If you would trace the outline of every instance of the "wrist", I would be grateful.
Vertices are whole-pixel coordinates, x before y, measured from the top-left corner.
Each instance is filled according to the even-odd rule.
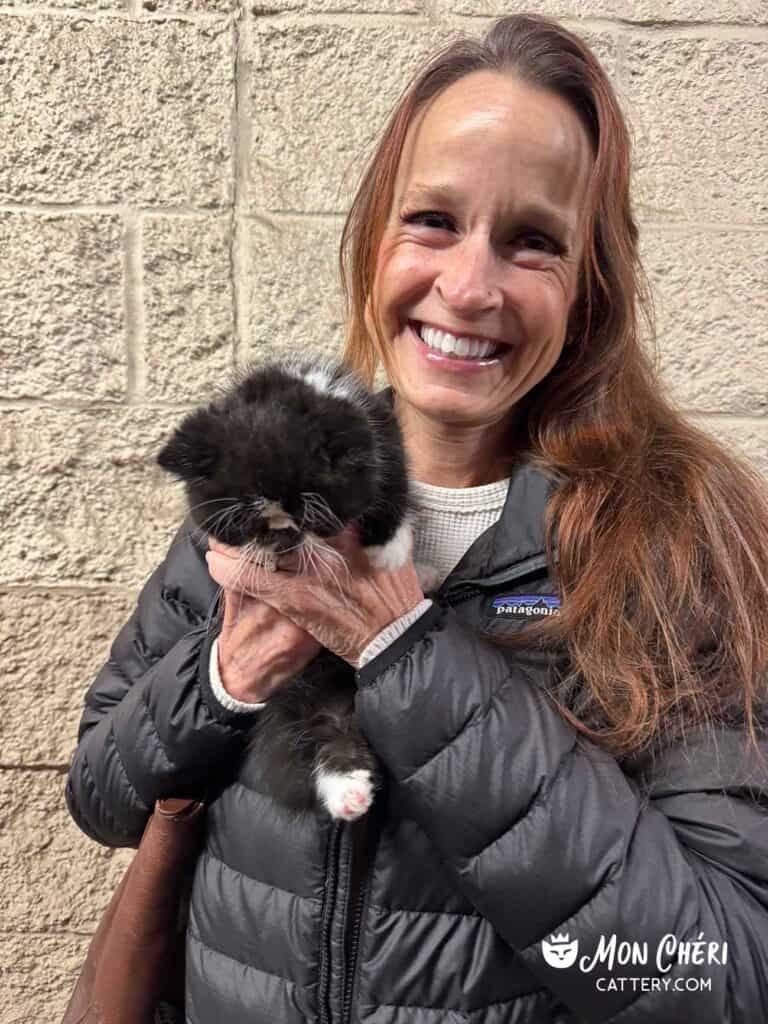
[[[247,679],[234,663],[225,664],[220,659],[218,668],[220,681],[223,689],[232,699],[240,703],[251,704],[259,704],[265,702],[270,693],[269,681],[259,677],[258,688],[254,683],[252,671]]]
[[[248,715],[263,708],[266,704],[261,701],[254,702],[253,695],[243,695],[247,698],[243,700],[235,696],[224,686],[219,668],[218,647],[218,638],[212,642],[208,659],[208,680],[211,692],[216,702],[228,711],[240,716],[244,714]]]
[[[360,653],[354,664],[355,668],[360,668],[387,648],[430,608],[434,604],[430,598],[423,598],[417,605],[387,625],[377,633],[371,637]]]
[[[257,706],[265,701],[269,695],[269,680],[264,678],[256,658],[249,659],[247,674],[240,666],[237,658],[229,656],[220,635],[212,652],[212,668],[224,693],[237,703]]]

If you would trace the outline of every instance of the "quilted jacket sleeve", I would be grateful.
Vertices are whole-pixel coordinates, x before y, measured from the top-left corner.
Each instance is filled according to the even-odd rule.
[[[700,738],[657,758],[635,777],[625,773],[614,759],[578,737],[542,692],[543,660],[495,647],[459,621],[453,610],[433,607],[390,647],[358,672],[357,710],[363,730],[384,763],[404,809],[426,832],[460,889],[579,1022],[739,1024],[765,1019],[768,1008],[768,782],[757,762],[749,763],[736,732]],[[578,958],[572,967],[550,966],[544,958],[542,941],[564,933],[578,941]],[[637,956],[647,950],[647,963],[620,963],[619,943],[637,944]],[[612,941],[617,958],[609,964]]]
[[[210,622],[217,591],[205,563],[205,538],[187,521],[182,525],[165,558],[142,589],[135,610],[114,641],[108,659],[87,692],[75,751],[66,782],[65,797],[72,818],[88,836],[108,846],[137,846],[155,799],[166,796],[202,794],[213,773],[241,749],[251,717],[227,711],[213,696],[207,667],[216,627]]]

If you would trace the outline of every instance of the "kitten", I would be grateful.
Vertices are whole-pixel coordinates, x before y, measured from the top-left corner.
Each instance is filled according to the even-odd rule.
[[[412,541],[406,460],[397,420],[384,397],[372,395],[352,372],[336,362],[274,362],[249,370],[227,393],[186,417],[157,457],[159,465],[184,481],[192,516],[199,527],[223,543],[244,548],[246,555],[273,569],[279,555],[296,552],[303,570],[321,560],[332,570],[344,571],[341,555],[325,542],[356,520],[362,545],[373,565],[390,570],[398,569],[410,556]],[[259,714],[252,742],[262,747],[271,790],[291,808],[305,810],[320,802],[333,817],[352,821],[367,811],[380,780],[375,758],[359,729],[354,714],[354,675],[348,664],[325,650],[300,676],[273,695]],[[422,568],[422,577],[426,582],[432,575]]]

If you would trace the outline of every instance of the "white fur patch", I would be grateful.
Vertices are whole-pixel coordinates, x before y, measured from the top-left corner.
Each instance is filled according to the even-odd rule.
[[[271,501],[265,504],[261,511],[261,515],[267,522],[270,529],[278,530],[283,529],[296,528],[296,524],[293,518],[287,514],[279,502]]]
[[[359,396],[359,390],[348,377],[341,377],[332,383],[328,391],[338,397],[346,399],[355,404]]]
[[[321,771],[316,774],[315,785],[318,796],[326,809],[333,818],[348,821],[355,820],[367,812],[373,800],[374,786],[370,771],[363,769],[356,769],[346,773],[338,773]]]
[[[326,371],[320,368],[316,368],[306,373],[302,374],[302,377],[305,382],[319,392],[329,392],[331,384],[331,377]]]
[[[410,524],[406,519],[400,526],[392,539],[384,545],[367,547],[365,550],[371,564],[377,568],[392,572],[402,567],[408,559],[411,553],[413,545],[413,532]]]
[[[340,364],[330,359],[316,359],[309,369],[297,359],[288,359],[282,363],[284,370],[307,384],[318,392],[348,400],[357,407],[364,408],[368,406],[370,396],[360,381],[350,372],[344,369],[340,370]]]

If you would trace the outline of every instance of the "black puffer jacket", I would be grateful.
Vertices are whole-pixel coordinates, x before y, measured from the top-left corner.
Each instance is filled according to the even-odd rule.
[[[353,825],[334,824],[322,814],[292,817],[265,792],[257,747],[241,757],[250,717],[224,711],[213,695],[206,675],[215,589],[204,562],[205,538],[183,527],[112,647],[111,656],[89,691],[66,791],[68,806],[79,827],[99,842],[115,846],[136,844],[156,797],[192,791],[216,775],[218,792],[209,809],[206,847],[196,871],[188,933],[187,1021],[191,1024],[348,1024],[544,1024],[570,1022],[757,1024],[768,1017],[768,782],[741,756],[737,732],[689,739],[688,746],[624,767],[577,738],[543,695],[547,660],[506,652],[476,636],[480,625],[501,631],[521,628],[525,602],[497,599],[552,594],[541,536],[549,485],[541,473],[524,466],[515,473],[501,520],[478,539],[438,592],[435,605],[394,644],[357,674],[357,709],[364,731],[386,767],[387,784],[367,819]],[[577,963],[568,963],[563,934],[578,942]]]

